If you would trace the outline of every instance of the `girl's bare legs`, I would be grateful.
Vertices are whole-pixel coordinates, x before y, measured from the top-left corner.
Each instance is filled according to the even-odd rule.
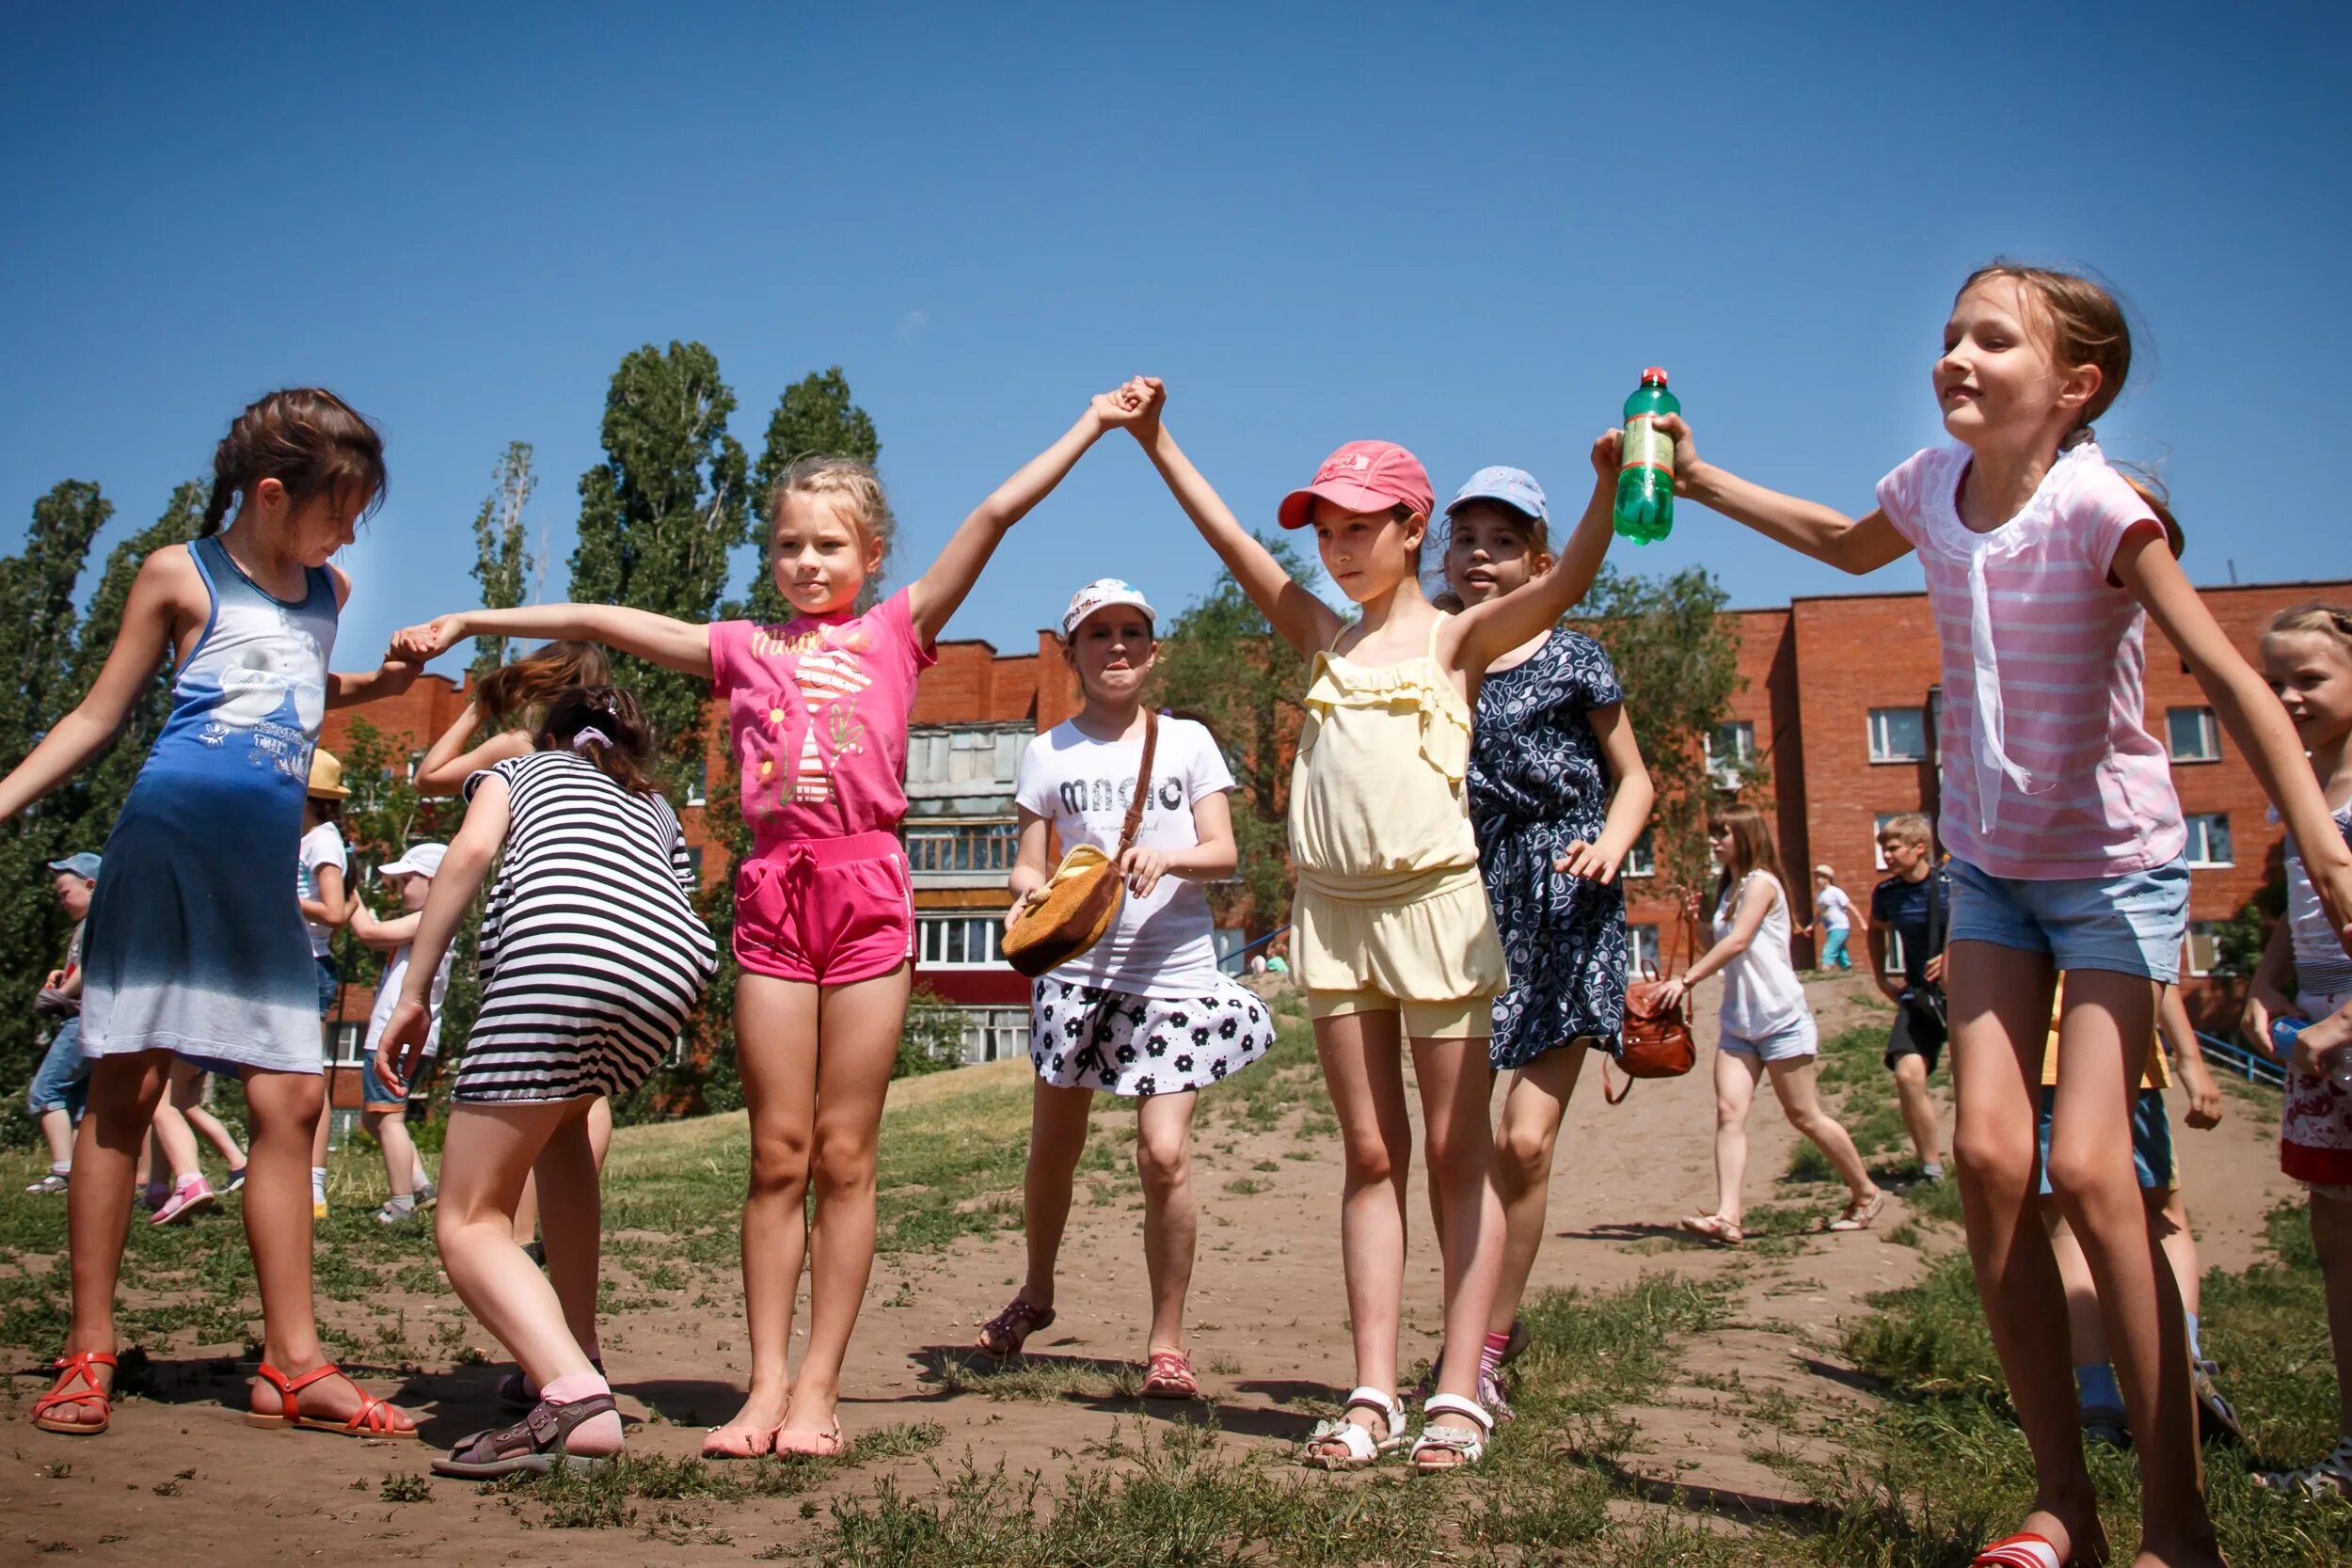
[[[1024,1219],[1027,1266],[1020,1298],[1034,1307],[1050,1308],[1054,1305],[1057,1257],[1073,1201],[1075,1170],[1085,1146],[1093,1090],[1050,1085],[1041,1081],[1034,1085],[1031,1140],[1024,1180]]]
[[[170,1101],[167,1094],[158,1098],[151,1116],[151,1130],[173,1185],[200,1173],[200,1162],[195,1136],[188,1122]]]
[[[363,1125],[378,1143],[387,1175],[389,1194],[395,1199],[413,1196],[414,1174],[418,1164],[415,1146],[405,1128],[405,1109],[391,1111],[363,1111]]]
[[[2115,1134],[2127,1124],[2153,1033],[2158,987],[2143,977],[2099,970],[2076,970],[2069,978],[2060,1030],[2061,1067],[2052,1121],[2048,1178],[2096,1283],[2111,1363],[2117,1373],[2142,1472],[2143,1521],[2140,1561],[2171,1565],[2219,1561],[2217,1540],[2205,1505],[2194,1393],[2180,1291],[2149,1227],[2128,1139]]]
[[[2199,1250],[2185,1209],[2185,1196],[2177,1181],[2168,1189],[2141,1190],[2151,1228],[2172,1275],[2185,1314],[2201,1317],[2201,1267]]]
[[[514,1209],[511,1230],[512,1239],[517,1246],[527,1246],[537,1239],[539,1215],[535,1178],[534,1174],[527,1174]]]
[[[1713,1069],[1716,1108],[1714,1160],[1718,1192],[1716,1215],[1736,1227],[1743,1214],[1742,1192],[1748,1149],[1745,1127],[1763,1064],[1754,1055],[1717,1049]]]
[[[2035,1458],[2037,1491],[2033,1507],[2018,1528],[2052,1540],[2062,1560],[2104,1561],[2107,1548],[2079,1432],[2069,1347],[2048,1325],[2062,1320],[2065,1293],[2040,1219],[2036,1128],[2042,1051],[2056,978],[2047,956],[1963,940],[1947,949],[1956,1118],[1953,1145],[1976,1281],[2022,1429]]]
[[[1184,1307],[1197,1248],[1197,1212],[1190,1181],[1191,1135],[1198,1093],[1187,1092],[1142,1097],[1137,1103],[1138,1132],[1136,1159],[1145,1201],[1144,1243],[1152,1309],[1147,1351],[1184,1349]]]
[[[2044,1196],[2041,1204],[2042,1221],[2064,1292],[2071,1360],[2077,1365],[2105,1364],[2107,1358],[2105,1332],[2100,1318],[2096,1288],[2079,1244],[2054,1197]]]
[[[313,1225],[309,1197],[310,1153],[324,1104],[324,1085],[320,1074],[246,1069],[243,1079],[251,1117],[251,1141],[243,1202],[244,1221],[256,1269],[264,1320],[264,1358],[291,1379],[327,1363],[317,1338],[312,1297]],[[349,1379],[338,1376],[305,1388],[299,1398],[305,1415],[347,1418],[359,1410],[360,1390]],[[279,1396],[268,1384],[255,1383],[252,1408],[261,1414],[277,1414]],[[394,1424],[406,1429],[414,1423],[405,1413],[393,1412]]]
[[[443,1191],[435,1218],[436,1239],[453,1287],[469,1310],[511,1353],[533,1387],[559,1378],[592,1372],[588,1354],[571,1331],[553,1286],[511,1240],[510,1212],[534,1164],[568,1148],[580,1163],[587,1163],[583,1101],[453,1105],[445,1152]],[[599,1206],[592,1180],[580,1189],[563,1187],[564,1200],[548,1209],[550,1226],[576,1229],[582,1215],[593,1225]]]
[[[172,1064],[169,1103],[178,1111],[194,1135],[212,1146],[233,1175],[246,1164],[246,1153],[226,1126],[204,1104],[207,1075],[192,1063],[175,1057]]]
[[[1312,1023],[1316,1048],[1343,1138],[1343,1174],[1341,1223],[1344,1281],[1358,1386],[1395,1393],[1406,1243],[1406,1184],[1410,1163],[1411,1134],[1402,1068],[1400,1018],[1385,1010],[1319,1018]],[[1372,1411],[1350,1409],[1346,1418],[1385,1438]],[[1324,1446],[1323,1453],[1343,1457],[1346,1449],[1336,1442]]]
[[[1818,1092],[1818,1055],[1779,1060],[1767,1065],[1773,1089],[1791,1126],[1818,1147],[1848,1185],[1854,1202],[1867,1202],[1880,1195],[1849,1133],[1820,1104]]]
[[[1495,1173],[1505,1228],[1499,1280],[1487,1331],[1506,1334],[1518,1309],[1544,1234],[1549,1183],[1560,1129],[1589,1046],[1582,1038],[1541,1053],[1513,1073],[1495,1135]]]
[[[1481,1358],[1500,1275],[1504,1231],[1502,1204],[1494,1184],[1494,1148],[1490,1109],[1492,1077],[1486,1037],[1411,1040],[1425,1129],[1424,1147],[1431,1184],[1439,1193],[1440,1242],[1444,1266],[1444,1346],[1437,1375],[1437,1391],[1478,1402]],[[1431,1417],[1429,1425],[1475,1430],[1469,1418],[1447,1412]]]
[[[2323,1278],[2328,1317],[2335,1357],[2340,1404],[2340,1434],[2352,1437],[2352,1201],[2314,1193],[2311,1195],[2310,1223]]]
[[[152,1112],[167,1092],[168,1055],[160,1051],[97,1057],[92,1061],[85,1114],[77,1129],[72,1179],[67,1192],[72,1299],[66,1354],[117,1351],[113,1307],[134,1191],[134,1173],[147,1139]],[[97,1420],[95,1405],[70,1404],[56,1408],[52,1418],[66,1421]],[[90,1373],[103,1387],[112,1387],[113,1373],[94,1366]]]

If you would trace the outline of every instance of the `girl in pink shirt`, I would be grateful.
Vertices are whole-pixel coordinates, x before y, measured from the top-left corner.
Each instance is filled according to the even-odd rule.
[[[742,1245],[753,1373],[745,1407],[704,1442],[707,1457],[839,1453],[845,1445],[835,1415],[841,1365],[870,1272],[876,1233],[875,1179],[878,1127],[910,991],[914,924],[908,865],[898,837],[910,714],[917,673],[935,660],[934,641],[1009,528],[1044,499],[1105,431],[1135,423],[1150,402],[1137,383],[1097,396],[1071,430],[1000,486],[965,519],[926,575],[866,610],[856,608],[888,549],[893,524],[879,479],[867,467],[841,458],[809,458],[790,466],[773,489],[769,554],[777,588],[796,614],[779,626],[737,620],[699,626],[621,606],[557,605],[453,614],[403,633],[395,644],[428,657],[474,634],[585,639],[710,681],[728,705],[728,726],[755,849],[739,870],[733,951],[740,970],[733,1022],[754,1146]],[[811,1262],[811,1332],[798,1378],[787,1373],[793,1300],[805,1249]],[[804,1202],[814,1188],[814,1220],[803,1226]]]
[[[2090,427],[2122,389],[2132,352],[2122,311],[2099,285],[2068,274],[1997,262],[1970,276],[1956,298],[1931,373],[1951,444],[1920,451],[1880,483],[1878,510],[1860,519],[1754,484],[1699,460],[1685,422],[1670,417],[1677,491],[1817,559],[1859,576],[1915,551],[1924,570],[1942,652],[1942,835],[1954,859],[1948,968],[1960,1180],[1978,1285],[2037,1474],[2037,1499],[2019,1530],[1976,1559],[1991,1568],[2052,1568],[2107,1556],[2080,1435],[2065,1337],[2045,1332],[2064,1312],[2063,1288],[2036,1220],[2036,1100],[2057,973],[2068,973],[2047,1178],[2090,1263],[2143,1472],[2142,1566],[2220,1562],[2206,1508],[2181,1301],[2145,1225],[2131,1158],[2128,1112],[2154,1028],[2160,986],[2177,979],[2187,889],[2184,825],[2163,750],[2143,727],[2142,624],[2151,613],[2188,664],[2300,843],[2322,847],[2312,875],[2336,930],[2352,926],[2352,865],[2280,705],[2217,626],[2176,563],[2180,534],[2165,506],[2106,465]]]

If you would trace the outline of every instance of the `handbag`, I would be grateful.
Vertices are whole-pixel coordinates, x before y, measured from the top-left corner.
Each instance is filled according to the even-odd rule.
[[[1021,974],[1035,979],[1085,954],[1106,935],[1123,904],[1124,885],[1119,863],[1137,836],[1151,791],[1157,734],[1157,712],[1148,708],[1139,775],[1116,849],[1110,854],[1085,843],[1070,848],[1045,886],[1033,893],[1006,933],[1001,948],[1005,959]]]
[[[1613,1105],[1623,1102],[1636,1079],[1678,1077],[1691,1071],[1696,1060],[1695,1042],[1679,999],[1669,1004],[1660,996],[1664,983],[1655,960],[1645,960],[1643,977],[1629,983],[1626,995],[1620,1053],[1616,1063],[1626,1075],[1624,1088],[1613,1091],[1606,1056],[1601,1063],[1605,1101]],[[1677,927],[1677,935],[1686,935],[1686,962],[1696,955],[1695,926],[1686,904]]]

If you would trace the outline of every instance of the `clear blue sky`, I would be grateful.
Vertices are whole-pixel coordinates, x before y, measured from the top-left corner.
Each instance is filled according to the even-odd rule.
[[[592,464],[609,374],[640,343],[705,341],[741,401],[732,428],[753,452],[785,385],[837,362],[878,423],[904,531],[900,575],[920,567],[972,502],[1073,420],[1089,394],[1137,371],[1169,380],[1171,426],[1244,517],[1256,522],[1341,439],[1378,435],[1412,445],[1444,494],[1484,463],[1530,467],[1572,514],[1588,484],[1584,450],[1649,362],[1666,365],[1708,453],[1768,483],[1863,510],[1878,474],[1940,435],[1928,371],[1956,282],[1992,254],[2093,264],[2122,288],[2148,325],[2146,367],[2101,431],[2114,455],[2157,464],[2180,505],[2199,581],[2342,576],[2352,566],[2330,434],[2352,426],[2345,61],[2352,28],[2340,7],[2265,8],[2257,25],[2188,6],[1664,8],[545,7],[259,8],[9,8],[0,22],[1,547],[14,548],[33,499],[60,478],[96,480],[119,509],[104,544],[152,518],[246,400],[281,383],[324,382],[382,423],[392,497],[345,560],[356,579],[337,663],[363,666],[396,626],[471,602],[469,522],[506,441],[536,446],[550,597],[564,592],[578,476]],[[1206,588],[1215,564],[1129,441],[1114,436],[1009,541],[950,632],[1022,649],[1084,578],[1125,575],[1172,610]],[[1706,562],[1743,605],[1859,586],[1687,507],[1670,543],[1614,556],[1637,570]],[[1869,583],[1915,586],[1908,562]]]

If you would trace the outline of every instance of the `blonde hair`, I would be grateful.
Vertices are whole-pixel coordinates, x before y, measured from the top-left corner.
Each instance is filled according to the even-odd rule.
[[[795,494],[827,499],[850,522],[865,545],[885,563],[895,540],[896,523],[882,482],[873,467],[848,457],[813,455],[794,459],[776,479],[770,499],[771,542],[779,524],[785,498]],[[880,563],[870,576],[878,578],[882,574]]]
[[[2341,656],[2352,662],[2352,610],[2322,603],[2314,602],[2282,610],[2274,616],[2264,633],[2265,637],[2281,634],[2312,633],[2328,637],[2334,641]]]
[[[1890,839],[1899,843],[1923,847],[1932,844],[1931,825],[1924,815],[1916,813],[1904,813],[1890,817],[1880,829],[1875,836],[1882,841]]]

